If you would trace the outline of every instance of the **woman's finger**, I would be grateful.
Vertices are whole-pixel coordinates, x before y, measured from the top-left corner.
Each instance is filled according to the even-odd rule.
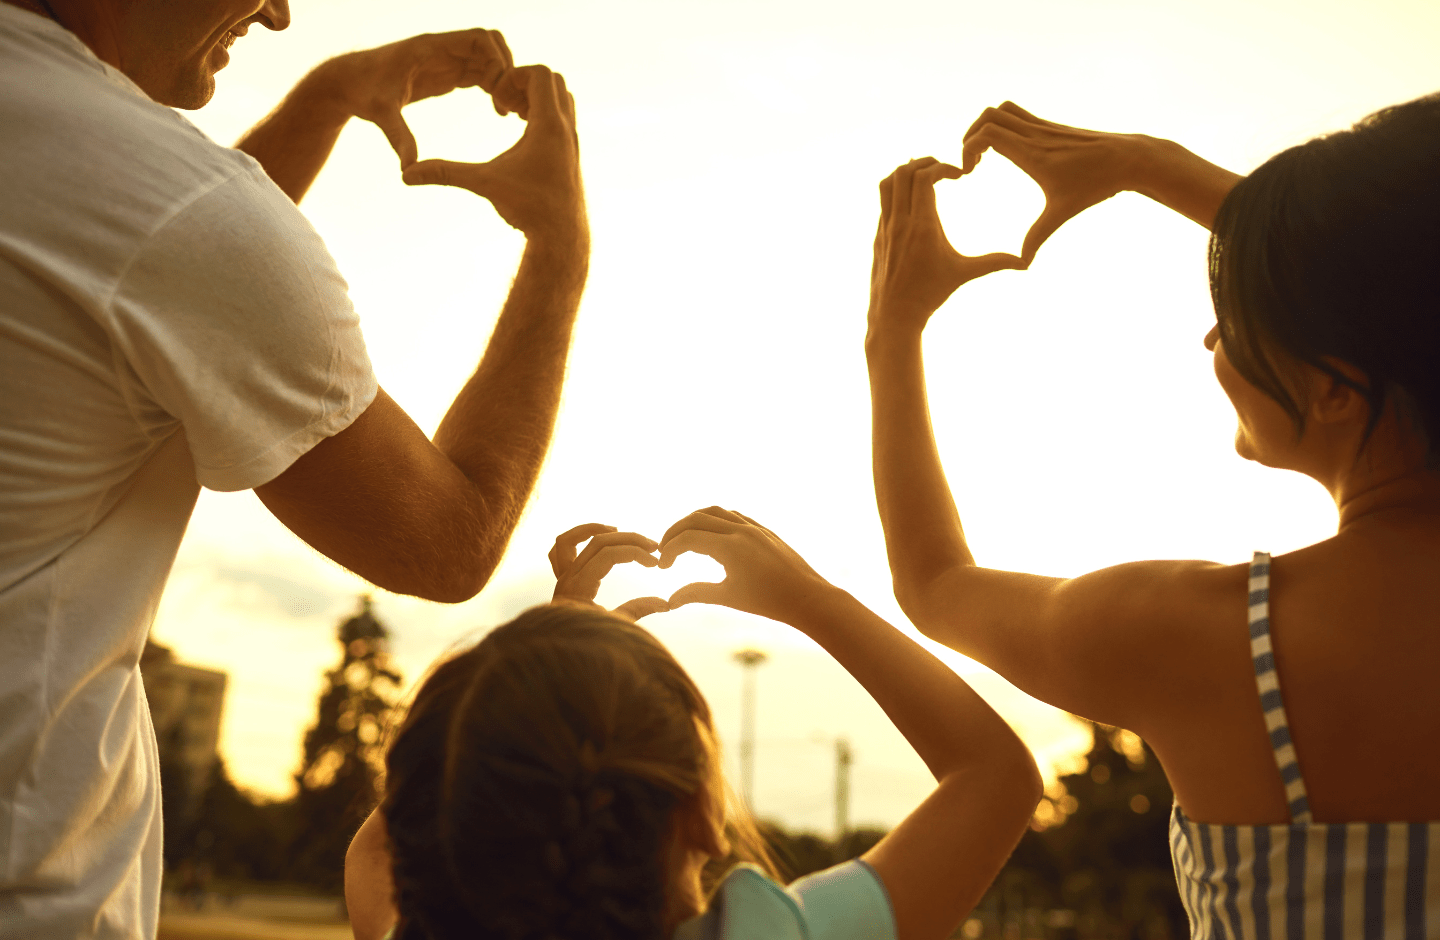
[[[897,169],[894,175],[894,186],[892,196],[892,216],[896,218],[903,218],[909,215],[911,210],[912,184],[916,161],[912,160]]]
[[[589,523],[574,527],[558,536],[548,555],[554,575],[559,578],[575,563],[579,544],[603,533],[618,531],[615,526],[596,523]]]
[[[916,172],[913,182],[912,203],[912,211],[936,212],[935,184],[942,179],[958,179],[963,175],[959,168],[935,161]]]

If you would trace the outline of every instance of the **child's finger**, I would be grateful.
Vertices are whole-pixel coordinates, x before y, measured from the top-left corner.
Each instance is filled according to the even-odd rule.
[[[616,527],[597,523],[590,523],[577,526],[557,536],[554,545],[548,554],[554,575],[558,578],[575,562],[579,544],[601,533],[616,531]]]
[[[612,613],[634,621],[653,614],[667,611],[671,609],[669,603],[666,599],[652,596],[632,599],[614,609]]]
[[[671,610],[693,603],[699,603],[726,606],[724,599],[724,582],[695,582],[679,588],[670,598],[668,603]]]

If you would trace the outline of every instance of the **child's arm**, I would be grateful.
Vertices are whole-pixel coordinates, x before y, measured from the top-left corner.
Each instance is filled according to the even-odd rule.
[[[688,603],[713,603],[764,616],[792,625],[818,642],[867,689],[933,772],[940,785],[924,803],[863,858],[880,874],[893,903],[899,940],[940,940],[948,935],[981,898],[1017,842],[1040,797],[1042,784],[1030,753],[1008,726],[961,678],[915,642],[874,615],[851,596],[827,583],[773,533],[743,516],[711,507],[672,525],[661,544],[661,567],[668,567],[681,552],[692,551],[712,557],[726,568],[724,582],[688,584],[670,599],[671,608]]]
[[[344,894],[354,940],[381,940],[398,921],[398,913],[395,906],[391,859],[383,814],[377,808],[365,821],[352,841],[345,858],[344,875]]]
[[[931,425],[923,369],[923,331],[931,316],[959,285],[944,258],[951,251],[936,213],[934,183],[959,171],[928,158],[899,167],[882,185],[882,216],[876,242],[866,351],[871,383],[874,484],[897,601],[922,633],[980,661],[1037,698],[1090,718],[1145,733],[1194,691],[1178,673],[1216,655],[1199,624],[1216,604],[1243,601],[1243,589],[1215,581],[1219,567],[1200,562],[1146,562],[1115,567],[1070,580],[977,567],[940,461]],[[958,402],[957,407],[1003,407],[1003,395],[980,402]]]

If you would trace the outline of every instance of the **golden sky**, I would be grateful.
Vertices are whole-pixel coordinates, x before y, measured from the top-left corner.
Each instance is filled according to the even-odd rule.
[[[375,0],[293,0],[294,25],[278,35],[256,27],[236,45],[213,104],[191,117],[220,142],[234,141],[310,66],[331,55],[423,32],[481,26],[503,30],[518,62],[541,61],[564,73],[576,100],[595,250],[555,444],[535,498],[494,581],[476,601],[451,608],[380,594],[376,611],[394,629],[396,657],[411,680],[455,640],[549,597],[546,551],[557,532],[593,520],[657,535],[687,511],[717,502],[757,518],[789,540],[819,571],[898,624],[869,477],[868,397],[861,345],[878,181],[911,156],[958,160],[963,132],[982,108],[1008,98],[1061,123],[1167,136],[1240,173],[1283,147],[1440,86],[1440,6],[1432,2],[1203,2],[680,0],[380,3]],[[1065,576],[1140,557],[1194,557],[1237,563],[1257,548],[1282,553],[1333,532],[1334,508],[1310,480],[1244,463],[1231,449],[1234,420],[1200,340],[1213,322],[1204,275],[1205,231],[1138,196],[1127,193],[1092,210],[1051,238],[1029,272],[1005,272],[964,287],[936,317],[926,340],[935,428],[973,549],[982,564]],[[381,384],[429,429],[480,357],[522,244],[481,199],[461,190],[407,189],[381,133],[355,121],[303,206],[348,276]],[[227,669],[232,677],[221,748],[237,781],[266,793],[286,792],[323,670],[339,656],[332,629],[366,587],[292,538],[250,494],[203,494],[155,628],[186,659]],[[776,656],[761,672],[756,808],[789,825],[825,830],[831,821],[831,741],[843,733],[856,747],[852,819],[892,825],[928,791],[929,775],[862,690],[809,642],[786,628],[720,609],[690,609],[646,620],[701,682],[733,755],[740,678],[728,652],[757,644]],[[960,251],[1015,250],[1041,203],[1038,188],[994,154],[969,178],[942,184],[941,216]],[[497,117],[474,89],[409,109],[422,156],[484,161],[519,137],[519,119]],[[1087,741],[1070,719],[1026,698],[971,662],[947,655],[1017,726],[1046,763],[1065,762]],[[666,572],[618,570],[602,601],[667,591],[715,570],[699,559]]]

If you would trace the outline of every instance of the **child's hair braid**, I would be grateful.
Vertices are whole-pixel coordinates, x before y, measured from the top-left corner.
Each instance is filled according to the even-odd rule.
[[[663,937],[667,881],[665,865],[675,809],[687,800],[720,798],[710,711],[695,685],[667,650],[643,629],[597,609],[551,606],[532,609],[437,668],[423,685],[388,755],[387,793],[383,807],[391,842],[400,924],[395,940],[659,940]]]

